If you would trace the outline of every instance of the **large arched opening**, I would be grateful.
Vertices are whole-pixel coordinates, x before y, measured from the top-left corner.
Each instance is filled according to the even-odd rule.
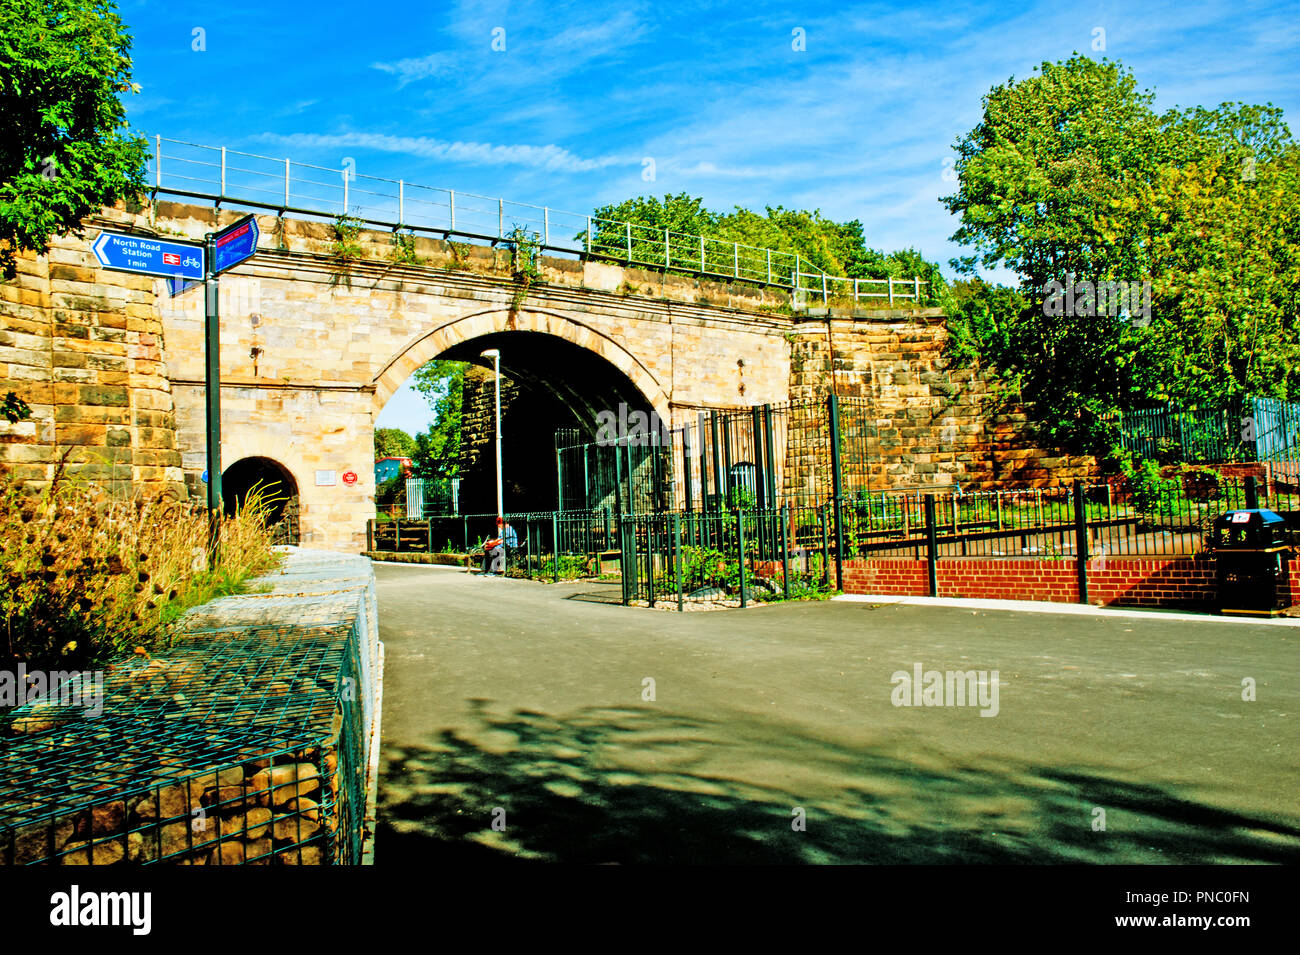
[[[569,444],[594,441],[603,411],[625,420],[635,412],[667,422],[667,396],[654,375],[617,342],[567,318],[534,313],[509,314],[496,312],[470,316],[431,332],[409,346],[376,380],[376,403],[381,405],[426,361],[437,359],[465,362],[476,367],[465,383],[458,497],[460,513],[495,513],[496,486],[493,358],[483,356],[483,351],[500,351],[502,399],[502,443],[504,504],[509,513],[581,506],[571,497],[561,501],[556,446],[556,432],[566,432]]]
[[[565,431],[568,444],[587,444],[595,439],[601,412],[650,414],[654,408],[625,375],[604,359],[563,339],[534,332],[501,332],[472,339],[448,350],[440,358],[468,362],[485,370],[467,381],[460,459],[461,472],[460,501],[468,514],[495,511],[495,381],[492,358],[482,357],[482,351],[498,349],[501,357],[503,485],[507,511],[535,511],[555,509],[560,495],[556,435]]]
[[[297,544],[300,538],[299,525],[299,492],[297,484],[291,473],[280,463],[268,457],[252,456],[238,460],[223,471],[221,488],[225,514],[233,517],[256,489],[267,508],[267,524],[273,529],[275,544]]]

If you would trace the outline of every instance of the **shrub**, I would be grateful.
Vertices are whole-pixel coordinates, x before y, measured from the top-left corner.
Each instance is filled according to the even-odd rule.
[[[24,661],[31,667],[85,667],[140,645],[148,651],[167,647],[182,611],[217,596],[237,591],[247,577],[268,569],[276,563],[266,522],[267,504],[255,488],[235,517],[222,519],[218,563],[207,567],[208,516],[201,502],[114,500],[98,487],[68,480],[60,464],[50,485],[34,496],[8,474],[0,472],[0,609],[5,627],[0,664]]]
[[[1125,462],[1124,471],[1130,486],[1133,503],[1139,514],[1148,521],[1159,514],[1162,506],[1166,505],[1181,494],[1182,487],[1179,479],[1161,477],[1161,465],[1156,460],[1146,459],[1133,464]]]
[[[13,392],[7,392],[0,402],[0,417],[4,418],[10,423],[16,423],[29,417],[31,412],[29,406]]]
[[[559,562],[559,579],[564,580],[578,579],[588,576],[588,560],[582,555],[560,555]],[[539,579],[548,580],[555,578],[555,560],[549,557],[540,561],[537,575]]]

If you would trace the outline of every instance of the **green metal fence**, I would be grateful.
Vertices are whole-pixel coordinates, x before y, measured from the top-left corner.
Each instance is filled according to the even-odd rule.
[[[615,548],[615,516],[608,508],[583,510],[508,513],[504,516],[516,536],[516,546],[506,548],[506,574],[530,578],[572,576],[578,569],[599,568],[602,556]],[[436,515],[419,520],[395,521],[370,520],[367,525],[367,549],[371,552],[442,554],[463,555],[471,566],[481,562],[484,540],[497,537],[496,515],[488,513]]]
[[[1300,404],[1267,398],[1249,398],[1229,406],[1204,409],[1184,409],[1173,406],[1120,412],[1104,419],[1116,428],[1121,446],[1139,457],[1170,462],[1204,463],[1300,461]]]
[[[557,432],[557,507],[562,511],[606,507],[616,514],[716,511],[731,508],[815,507],[832,499],[840,488],[871,488],[872,466],[880,466],[877,440],[870,402],[864,398],[833,398],[761,405],[742,410],[699,412],[696,420],[675,429],[652,429],[598,442],[584,442],[576,431]]]

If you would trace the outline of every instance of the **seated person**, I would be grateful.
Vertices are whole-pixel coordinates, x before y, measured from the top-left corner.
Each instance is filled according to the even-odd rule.
[[[517,536],[513,528],[500,517],[497,517],[497,531],[500,536],[492,538],[484,542],[483,567],[483,576],[495,576],[504,571],[506,548],[517,546]]]

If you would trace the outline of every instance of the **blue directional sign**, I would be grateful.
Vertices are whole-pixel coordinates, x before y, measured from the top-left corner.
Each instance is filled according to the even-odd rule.
[[[107,269],[168,278],[177,277],[184,279],[199,280],[204,279],[204,249],[199,245],[152,238],[147,236],[103,232],[92,242],[92,250],[100,264]]]
[[[254,216],[249,215],[214,235],[215,247],[214,262],[212,270],[214,274],[227,270],[252,256],[256,251],[260,234]]]
[[[185,292],[202,284],[203,282],[173,277],[168,279],[168,288],[169,294],[173,297],[179,296]]]

